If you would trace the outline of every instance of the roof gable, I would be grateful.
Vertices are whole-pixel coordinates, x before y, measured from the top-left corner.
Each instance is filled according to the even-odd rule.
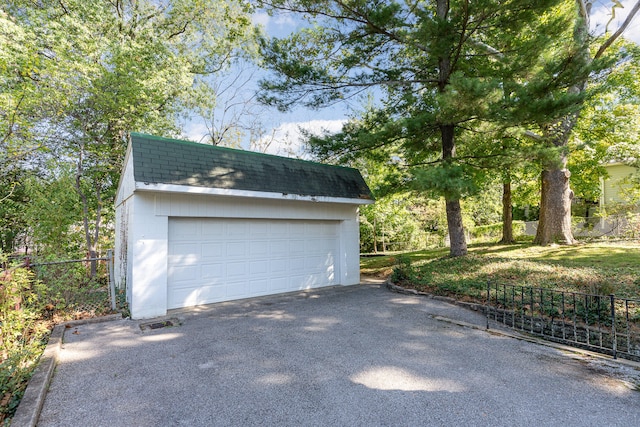
[[[359,171],[355,169],[253,152],[214,146],[135,133],[131,133],[131,152],[135,181],[150,184],[166,184],[206,188],[263,192],[305,196],[373,200],[372,195]]]

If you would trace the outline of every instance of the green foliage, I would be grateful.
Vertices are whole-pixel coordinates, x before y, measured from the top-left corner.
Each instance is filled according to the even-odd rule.
[[[29,201],[23,214],[30,231],[31,236],[37,248],[44,252],[59,256],[77,256],[81,253],[82,237],[81,231],[72,229],[79,224],[81,219],[79,206],[80,202],[74,187],[74,179],[70,173],[63,172],[52,180],[44,180],[34,177],[28,178],[24,184]]]
[[[412,278],[412,261],[410,257],[404,254],[396,256],[396,264],[391,275],[391,280],[395,283],[402,283]]]
[[[44,347],[49,330],[46,324],[40,322],[40,317],[43,310],[42,298],[46,291],[40,283],[34,281],[31,273],[26,268],[13,268],[3,272],[0,278],[0,320],[0,398],[7,403],[0,407],[0,421],[10,418],[16,410],[28,381],[37,365],[38,359]]]
[[[618,297],[636,299],[640,297],[637,278],[640,274],[640,244],[633,242],[621,243],[591,243],[569,248],[559,247],[541,247],[524,244],[515,245],[483,244],[471,245],[469,256],[462,258],[447,258],[445,250],[436,250],[405,253],[411,260],[412,271],[410,287],[438,294],[484,298],[488,280],[494,285],[510,285],[549,288],[587,293],[613,293]],[[362,259],[362,268],[369,273],[384,272],[396,264],[397,256]]]
[[[482,225],[471,228],[471,234],[473,239],[481,242],[496,241],[500,239],[502,235],[502,229],[503,223],[498,223],[486,225]],[[525,229],[525,225],[523,221],[513,221],[513,233],[516,239],[517,240],[521,239],[520,235],[524,234]]]
[[[78,198],[69,215],[75,222],[79,216],[85,252],[95,253],[100,243],[104,222],[112,220],[112,207],[129,131],[141,131],[177,137],[185,112],[212,107],[215,103],[215,91],[210,76],[228,67],[234,58],[254,55],[254,28],[249,17],[252,6],[244,1],[174,0],[166,2],[135,0],[122,2],[71,0],[63,2],[48,0],[38,2],[11,0],[0,11],[0,119],[0,154],[3,170],[19,166],[55,186],[73,186],[67,197]],[[60,217],[50,220],[62,222],[61,233],[67,232],[70,219]],[[43,224],[38,236],[53,237],[42,229],[52,230],[51,224]],[[56,192],[54,202],[62,202],[60,188],[51,188]]]
[[[501,173],[515,163],[526,164],[533,160],[532,154],[557,159],[561,152],[522,138],[525,128],[547,124],[574,111],[584,95],[575,94],[568,89],[590,70],[578,54],[583,46],[572,42],[575,12],[574,2],[514,0],[497,4],[491,1],[366,2],[284,1],[264,2],[274,10],[297,11],[309,20],[309,26],[283,39],[262,40],[261,47],[267,65],[275,74],[262,82],[264,102],[285,109],[300,103],[313,107],[325,106],[370,90],[375,101],[343,127],[342,133],[309,140],[316,154],[350,158],[375,157],[378,162],[397,166],[397,188],[418,190],[450,201],[447,218],[452,239],[452,255],[466,254],[458,199],[479,193],[496,169]]]
[[[425,247],[429,239],[425,226],[425,219],[421,214],[421,200],[408,193],[391,195],[377,200],[375,204],[362,207],[360,211],[360,242],[361,252],[367,253],[416,249]]]
[[[47,288],[46,297],[43,301],[51,308],[62,315],[74,317],[78,315],[84,317],[88,314],[93,315],[103,315],[110,311],[110,307],[108,303],[109,297],[107,286],[106,272],[103,266],[95,278],[88,277],[86,263],[66,263],[62,264],[39,265],[34,268],[38,282],[42,283]],[[37,260],[44,263],[57,260],[50,257]]]

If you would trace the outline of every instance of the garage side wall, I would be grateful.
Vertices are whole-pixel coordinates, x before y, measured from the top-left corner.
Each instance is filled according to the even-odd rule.
[[[168,230],[169,218],[233,218],[256,219],[328,220],[339,221],[340,266],[336,283],[342,285],[353,285],[359,283],[359,241],[358,206],[350,204],[266,199],[143,192],[135,192],[128,233],[130,261],[127,265],[131,293],[129,299],[131,314],[134,319],[154,317],[165,315],[168,307],[167,294],[168,270],[167,266],[168,254]]]

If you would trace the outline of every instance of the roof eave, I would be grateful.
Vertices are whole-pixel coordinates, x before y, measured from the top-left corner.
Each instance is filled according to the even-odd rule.
[[[152,192],[182,194],[222,196],[235,197],[283,200],[302,201],[326,203],[335,203],[364,205],[373,204],[374,200],[368,199],[321,196],[312,196],[271,192],[266,192],[246,190],[216,188],[189,186],[170,184],[166,184],[135,182],[135,192]]]

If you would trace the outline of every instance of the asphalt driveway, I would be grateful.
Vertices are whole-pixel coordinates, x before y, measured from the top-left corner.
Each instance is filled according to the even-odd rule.
[[[559,350],[441,320],[437,315],[483,326],[485,319],[475,312],[427,298],[393,293],[376,283],[212,305],[202,309],[170,313],[182,323],[178,326],[141,330],[139,321],[124,320],[78,326],[67,330],[58,365],[39,420],[39,426],[425,426],[479,425],[501,426],[551,426],[640,425],[640,393],[616,377],[617,365],[604,365]]]

